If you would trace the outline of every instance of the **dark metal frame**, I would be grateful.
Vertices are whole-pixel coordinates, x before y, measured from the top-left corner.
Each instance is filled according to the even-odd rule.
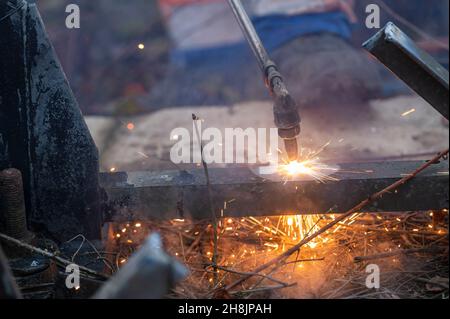
[[[414,42],[393,23],[391,21],[373,37],[363,44],[366,49],[377,58],[412,89],[429,103],[443,116],[448,120],[449,118],[449,72],[432,57],[427,53],[418,47]]]

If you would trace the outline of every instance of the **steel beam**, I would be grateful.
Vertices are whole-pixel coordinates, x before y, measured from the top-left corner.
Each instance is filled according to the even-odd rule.
[[[429,103],[448,120],[449,118],[449,72],[427,53],[418,47],[410,38],[390,21],[386,26],[369,40],[363,44],[365,48],[402,80],[412,89]]]
[[[266,216],[288,214],[343,213],[374,193],[388,186],[397,180],[412,172],[424,162],[418,161],[402,162],[364,163],[338,165],[339,171],[332,175],[337,181],[321,183],[311,179],[284,182],[280,180],[276,181],[262,178],[247,168],[217,168],[209,170],[213,197],[217,210],[217,216],[231,217],[246,216]],[[208,205],[206,182],[203,169],[186,171],[132,172],[101,173],[100,182],[105,191],[107,211],[106,221],[118,221],[183,218],[204,219],[210,217],[210,209]],[[365,208],[369,212],[438,210],[449,207],[449,165],[447,160],[432,166],[401,188],[395,194],[391,194]]]

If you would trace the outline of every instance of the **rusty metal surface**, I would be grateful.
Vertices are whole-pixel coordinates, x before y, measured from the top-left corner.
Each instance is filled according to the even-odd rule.
[[[0,231],[8,235],[21,240],[25,240],[31,237],[28,231],[27,226],[25,204],[24,199],[22,177],[21,173],[16,169],[8,169],[0,171]]]
[[[82,115],[48,37],[36,6],[22,1],[12,1],[17,9],[11,10],[11,4],[0,1],[0,17],[5,17],[0,23],[0,169],[14,167],[22,171],[25,194],[25,201],[30,227],[34,230],[43,231],[56,240],[63,241],[81,233],[90,238],[99,238],[101,223],[98,202],[98,153]]]
[[[390,21],[386,26],[370,39],[362,45],[402,80],[412,89],[429,103],[441,114],[447,119],[449,119],[449,75],[448,71],[427,53],[418,47],[410,38]]]
[[[394,162],[347,164],[339,164],[340,170],[332,176],[340,180],[326,183],[320,183],[311,179],[284,182],[265,179],[258,176],[247,168],[225,168],[209,169],[214,202],[220,209],[216,212],[218,216],[265,216],[286,214],[341,213],[351,208],[362,200],[415,170],[423,162],[417,161],[407,162]],[[118,221],[193,217],[195,219],[209,218],[209,208],[203,170],[185,171],[140,172],[122,173],[101,173],[100,182],[108,197],[108,211],[106,219]],[[410,211],[449,208],[449,191],[448,160],[434,165],[398,190],[397,194],[391,194],[367,207],[365,211],[371,212],[396,211]]]

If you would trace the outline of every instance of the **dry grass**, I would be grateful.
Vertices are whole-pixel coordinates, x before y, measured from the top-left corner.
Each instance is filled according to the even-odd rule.
[[[116,260],[117,267],[125,263],[129,255],[149,232],[161,232],[167,251],[187,265],[191,272],[190,276],[173,291],[170,298],[390,298],[448,298],[448,212],[431,212],[371,214],[355,214],[322,235],[280,264],[254,276],[232,291],[224,291],[224,286],[249,273],[262,264],[272,259],[301,240],[305,236],[333,220],[335,215],[288,216],[264,218],[242,218],[222,219],[219,224],[218,259],[218,284],[214,286],[214,272],[211,264],[213,249],[213,228],[208,222],[192,222],[185,220],[174,220],[161,223],[130,224],[117,227],[115,240],[119,249]],[[381,272],[381,284],[379,289],[368,289],[365,284],[367,275],[365,271],[367,264],[378,264]],[[354,258],[361,256],[370,259],[359,262]],[[385,254],[374,260],[369,257],[381,253]]]

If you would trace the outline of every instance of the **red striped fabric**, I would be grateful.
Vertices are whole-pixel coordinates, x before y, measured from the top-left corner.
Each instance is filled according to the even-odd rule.
[[[347,15],[352,22],[356,22],[356,14],[353,12],[354,0],[242,0],[244,1],[248,1],[247,5],[249,5],[250,9],[254,9],[257,11],[252,10],[248,13],[258,13],[259,10],[264,13],[277,12],[285,10],[296,12],[295,11],[297,5],[299,13],[314,12],[325,12],[335,10],[339,10],[347,14]],[[227,0],[158,0],[162,13],[168,19],[175,10],[184,6],[204,4],[210,4],[223,2]]]
[[[178,7],[195,4],[210,3],[218,2],[222,2],[225,0],[157,0],[159,1],[159,5],[165,17],[166,17],[170,16],[173,11],[174,10]]]

